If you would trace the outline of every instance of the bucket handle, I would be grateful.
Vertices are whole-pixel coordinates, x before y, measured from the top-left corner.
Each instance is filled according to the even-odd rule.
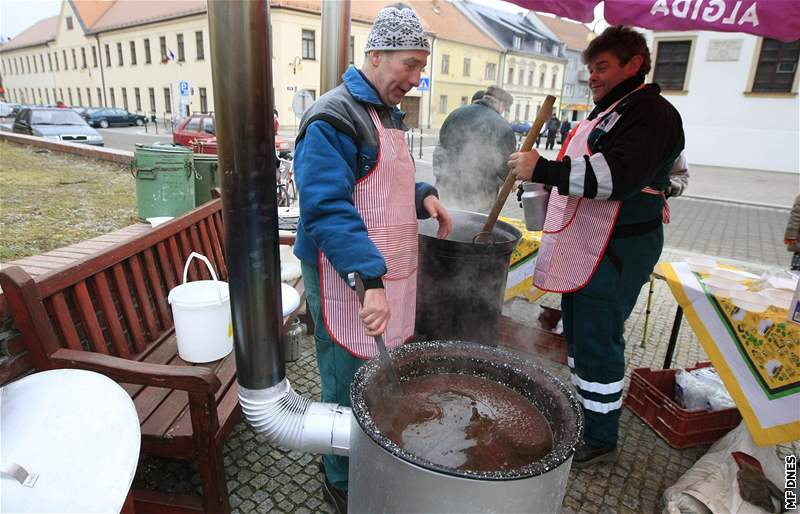
[[[195,253],[197,252],[192,252],[187,259],[184,269],[183,278],[183,283],[186,284],[187,282],[189,266],[193,258],[197,258],[205,263],[209,271],[214,282],[219,282],[216,274],[210,262],[207,257],[201,254]],[[221,304],[223,303],[221,294],[218,283],[216,284],[216,288],[218,296],[219,302]]]

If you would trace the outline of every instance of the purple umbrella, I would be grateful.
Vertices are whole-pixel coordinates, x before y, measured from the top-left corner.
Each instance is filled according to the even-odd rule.
[[[635,26],[656,30],[702,30],[722,32],[743,32],[788,42],[800,39],[800,0],[604,0],[604,17],[608,23]],[[594,8],[601,0],[509,0],[515,4],[531,10],[550,13],[583,22],[591,22],[594,17]]]

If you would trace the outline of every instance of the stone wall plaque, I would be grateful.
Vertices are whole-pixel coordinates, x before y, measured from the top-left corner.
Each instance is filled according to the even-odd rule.
[[[707,61],[738,61],[741,54],[743,39],[716,39],[711,41],[710,40],[706,58]]]

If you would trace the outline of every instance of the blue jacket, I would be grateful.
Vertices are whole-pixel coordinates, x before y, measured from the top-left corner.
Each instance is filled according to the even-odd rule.
[[[358,69],[352,66],[344,73],[344,83],[320,97],[303,116],[296,142],[294,168],[300,199],[300,221],[298,225],[294,254],[304,262],[317,265],[318,251],[322,250],[340,276],[346,280],[350,272],[357,272],[366,279],[379,278],[387,272],[385,260],[373,242],[369,239],[367,229],[354,204],[354,190],[356,181],[368,173],[376,164],[379,150],[377,130],[365,107],[368,103],[376,109],[384,127],[407,130],[402,121],[404,114],[396,107],[388,107],[383,103],[374,87]],[[416,184],[417,217],[421,219],[428,217],[421,203],[427,195],[437,194],[433,186],[420,182]]]

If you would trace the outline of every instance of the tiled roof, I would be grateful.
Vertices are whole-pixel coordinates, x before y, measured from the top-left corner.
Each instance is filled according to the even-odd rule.
[[[496,41],[506,49],[514,49],[514,36],[522,36],[522,47],[517,50],[527,53],[541,53],[548,54],[547,49],[549,45],[560,44],[559,38],[549,29],[547,25],[543,24],[535,13],[529,11],[516,13],[507,12],[484,5],[475,3],[468,0],[458,0],[456,5],[478,24]],[[543,43],[542,51],[537,51],[535,44],[537,40]]]
[[[89,33],[97,33],[117,29],[134,26],[196,14],[206,13],[207,9],[206,0],[177,0],[155,1],[116,0],[111,7],[100,16],[94,24],[89,27]]]
[[[82,28],[87,30],[110,8],[114,5],[115,0],[68,0],[80,19]]]
[[[591,32],[584,24],[560,18],[542,15],[538,17],[543,23],[549,27],[551,31],[557,35],[559,39],[565,43],[569,49],[577,51],[583,51],[589,44],[587,37]]]
[[[4,51],[47,43],[48,42],[54,40],[56,32],[59,16],[55,16],[38,21],[10,41],[0,45],[0,50]]]

